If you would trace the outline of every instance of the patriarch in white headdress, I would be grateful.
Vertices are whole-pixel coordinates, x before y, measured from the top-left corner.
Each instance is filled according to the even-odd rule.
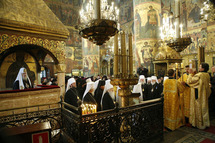
[[[22,68],[20,69],[15,81],[14,82],[13,89],[25,89],[32,88],[32,85],[27,73],[27,70],[24,68]]]
[[[145,84],[145,76],[144,75],[140,75],[139,78],[138,84],[136,85],[134,85],[132,93],[140,93],[140,98],[139,96],[140,101],[143,101],[143,94],[142,90],[143,92],[142,85],[143,84]]]
[[[115,106],[113,101],[115,98],[114,93],[113,86],[110,82],[110,80],[106,80],[105,86],[101,100],[101,106],[102,110],[113,109]]]

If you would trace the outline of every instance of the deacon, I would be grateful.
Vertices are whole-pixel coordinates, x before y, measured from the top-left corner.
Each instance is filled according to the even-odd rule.
[[[74,78],[70,78],[67,83],[66,92],[64,99],[65,102],[72,105],[76,107],[78,107],[78,101],[80,101],[79,93],[78,93],[77,89],[76,80]],[[78,112],[76,111],[75,111],[72,109],[66,106],[64,107],[66,108],[76,113]]]
[[[187,83],[187,79],[189,74],[189,65],[185,66],[185,72],[178,80],[183,83],[183,84],[185,88],[183,94],[182,92],[180,96],[181,98],[181,104],[183,105],[182,112],[185,117],[186,124],[187,123],[189,123],[190,109],[190,97],[191,91],[190,87]]]
[[[208,73],[207,72],[209,69],[209,65],[206,63],[201,63],[199,67],[199,73],[195,74],[195,73],[196,72],[191,69],[189,69],[189,75],[187,81],[188,85],[191,87],[190,106],[190,116],[189,121],[192,125],[192,126],[196,127],[200,129],[205,129],[206,127],[210,127],[209,113],[208,106],[208,99],[211,93],[211,90],[209,85],[210,83],[210,77]]]
[[[96,101],[93,95],[94,95],[94,82],[92,82],[92,81],[89,77],[87,80],[86,89],[83,96],[82,101],[84,104],[96,104]]]
[[[110,84],[110,80],[106,80],[105,87],[101,100],[101,106],[102,110],[105,110],[114,109],[115,106],[114,101],[115,97],[114,94],[113,85]]]
[[[101,106],[100,102],[101,104],[101,99],[104,89],[105,85],[105,81],[103,80],[96,80],[99,81],[98,84],[98,85],[95,91],[94,96],[95,99],[97,103],[97,111],[101,111]]]
[[[174,79],[175,73],[173,69],[171,69],[168,71],[169,79],[165,79],[164,83],[164,87],[163,91],[164,95],[164,126],[173,131],[183,125],[184,125],[184,116],[182,116],[182,114],[180,102],[180,93],[182,93],[184,89],[184,87],[178,80]]]
[[[20,69],[15,81],[14,82],[13,87],[14,91],[16,89],[24,89],[33,88],[30,80],[28,76],[27,71],[25,68],[22,68]]]

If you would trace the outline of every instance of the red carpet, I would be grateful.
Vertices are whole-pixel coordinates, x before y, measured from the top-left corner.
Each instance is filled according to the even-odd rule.
[[[205,140],[200,143],[215,143],[215,141],[209,139],[205,139]]]
[[[204,131],[215,134],[215,126],[210,126],[210,127],[205,129]]]

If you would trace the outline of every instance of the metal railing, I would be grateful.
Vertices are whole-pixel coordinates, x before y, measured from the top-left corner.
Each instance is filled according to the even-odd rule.
[[[117,103],[115,109],[103,111],[85,115],[81,115],[82,111],[80,106],[77,108],[73,106],[69,105],[62,101],[62,116],[63,132],[75,142],[79,143],[90,142],[114,142],[118,143],[137,142],[150,142],[151,140],[158,139],[158,140],[163,138],[163,97],[158,99],[151,100],[140,104],[123,108],[119,108]],[[66,108],[64,107],[68,106],[74,110],[78,111],[78,114],[76,114]]]

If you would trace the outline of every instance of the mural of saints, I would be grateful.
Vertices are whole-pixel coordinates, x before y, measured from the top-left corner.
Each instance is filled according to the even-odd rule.
[[[196,3],[195,6],[191,11],[189,14],[189,19],[191,19],[196,23],[200,22],[200,8]]]
[[[158,18],[157,11],[153,8],[154,7],[150,5],[149,8],[148,12],[147,13],[147,18],[148,20],[145,26],[146,28],[145,27],[146,31],[144,32],[149,32],[150,35],[148,36],[151,38],[155,38],[157,37],[158,27]]]
[[[138,12],[138,9],[136,9],[135,16],[135,23],[134,21],[135,25],[135,32],[137,37],[139,38],[141,31],[141,18]]]

